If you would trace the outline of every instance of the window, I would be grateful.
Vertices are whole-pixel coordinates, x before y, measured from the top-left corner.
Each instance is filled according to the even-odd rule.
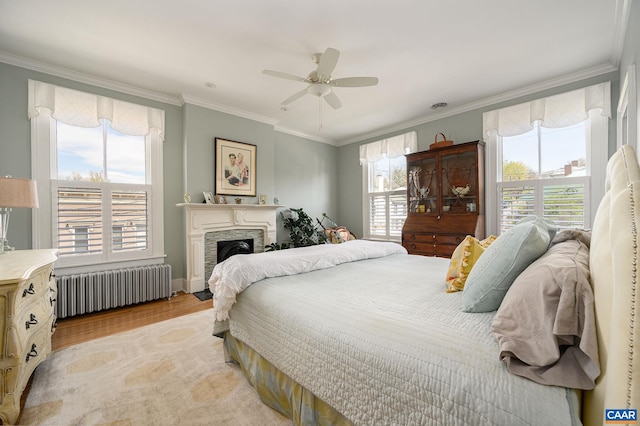
[[[608,157],[608,118],[610,114],[610,84],[608,82],[509,107],[484,113],[483,118],[487,145],[486,170],[487,189],[486,194],[486,232],[496,235],[508,229],[524,216],[535,215],[552,220],[560,228],[590,228],[598,204],[604,194],[604,180],[606,164]]]
[[[513,226],[519,220],[532,214],[551,220],[560,228],[584,228],[589,226],[589,206],[588,199],[590,184],[590,171],[587,165],[587,143],[586,120],[572,126],[553,129],[547,129],[535,123],[533,130],[522,135],[499,138],[502,155],[502,164],[498,171],[497,192],[501,208],[498,212],[499,218],[499,230],[503,232]]]
[[[415,152],[417,148],[416,135],[414,131],[406,134],[360,146],[360,157],[363,168],[364,218],[364,238],[390,240],[400,241],[403,225],[407,215],[407,178],[405,153]]]
[[[160,263],[163,257],[162,192],[162,156],[160,132],[150,129],[146,135],[130,127],[136,120],[136,108],[147,108],[131,104],[120,105],[119,101],[48,85],[65,91],[64,103],[73,104],[75,95],[79,94],[80,109],[70,116],[68,107],[59,115],[55,111],[57,98],[52,101],[53,105],[37,108],[32,117],[32,148],[34,152],[34,177],[38,182],[41,209],[36,212],[34,224],[34,247],[53,247],[58,249],[59,265],[63,267],[76,267],[115,262],[123,264]],[[126,122],[124,126],[107,113],[83,115],[82,111],[90,110],[94,101],[99,105],[110,104],[118,117]],[[148,117],[158,110],[149,109]]]

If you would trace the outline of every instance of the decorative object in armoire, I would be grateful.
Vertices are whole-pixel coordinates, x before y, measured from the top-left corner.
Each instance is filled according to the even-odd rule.
[[[484,141],[476,141],[432,149],[407,155],[407,177],[408,181],[407,198],[408,210],[402,233],[402,244],[410,253],[432,256],[450,257],[457,246],[469,235],[479,239],[484,239]]]
[[[430,145],[429,149],[434,149],[453,145],[453,141],[451,140],[447,140],[446,136],[442,133],[437,133],[434,138],[434,143]],[[442,140],[438,141],[438,136],[442,136]]]
[[[14,178],[8,176],[4,177],[0,177],[0,255],[7,251],[14,250],[9,246],[7,236],[10,214],[13,208],[38,208],[38,202],[36,181],[29,179]]]

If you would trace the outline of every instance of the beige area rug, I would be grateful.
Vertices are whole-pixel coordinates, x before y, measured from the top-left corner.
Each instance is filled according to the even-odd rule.
[[[263,404],[237,365],[224,363],[222,339],[211,336],[214,310],[210,309],[71,347],[55,352],[36,369],[20,423],[26,425],[256,425],[292,425],[290,421]]]

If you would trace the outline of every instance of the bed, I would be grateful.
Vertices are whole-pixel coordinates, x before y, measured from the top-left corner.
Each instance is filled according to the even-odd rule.
[[[637,409],[640,405],[635,337],[637,231],[640,170],[634,149],[625,145],[609,159],[605,196],[600,205],[591,232],[556,232],[535,222],[539,244],[546,245],[542,252],[526,254],[533,258],[496,271],[495,253],[510,247],[497,238],[477,260],[462,291],[447,292],[446,277],[453,263],[448,259],[409,255],[398,244],[361,241],[252,255],[236,255],[215,266],[209,284],[214,294],[214,335],[225,337],[225,359],[239,364],[264,402],[299,424],[473,424],[545,425],[604,424],[606,409]],[[548,326],[553,329],[520,353],[509,327],[539,323],[535,320],[517,322],[524,305],[537,306],[541,300],[548,304],[525,314],[543,316],[533,334]],[[554,284],[529,292],[531,277],[542,277],[540,270],[554,271]],[[576,321],[548,320],[550,305],[555,315],[569,303]],[[536,365],[548,343],[557,342],[556,360]],[[498,298],[477,297],[483,277],[494,293],[502,292]],[[523,254],[535,246],[528,241],[517,253]],[[561,274],[573,284],[556,285]],[[555,301],[546,302],[552,292]]]

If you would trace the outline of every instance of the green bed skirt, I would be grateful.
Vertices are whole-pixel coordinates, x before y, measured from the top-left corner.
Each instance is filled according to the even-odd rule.
[[[238,363],[249,381],[256,390],[263,403],[290,419],[297,425],[352,425],[352,423],[336,410],[318,398],[309,391],[282,372],[243,342],[236,339],[227,331],[224,335],[224,342],[225,356]]]

